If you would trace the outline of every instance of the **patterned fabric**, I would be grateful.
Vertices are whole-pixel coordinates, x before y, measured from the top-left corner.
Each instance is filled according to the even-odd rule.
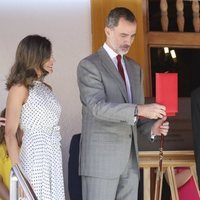
[[[25,172],[39,200],[61,200],[65,199],[64,192],[63,172],[62,165],[62,159],[60,143],[61,137],[59,132],[60,128],[57,124],[60,118],[61,108],[59,104],[51,90],[48,86],[43,83],[39,81],[35,81],[33,87],[29,91],[29,95],[26,103],[24,104],[22,109],[20,123],[21,127],[24,132],[23,140],[20,155],[21,165]]]

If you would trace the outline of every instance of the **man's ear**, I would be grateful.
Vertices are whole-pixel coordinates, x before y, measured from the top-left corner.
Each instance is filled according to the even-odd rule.
[[[105,31],[106,36],[109,37],[111,33],[111,32],[110,28],[106,27],[105,27],[104,31]]]

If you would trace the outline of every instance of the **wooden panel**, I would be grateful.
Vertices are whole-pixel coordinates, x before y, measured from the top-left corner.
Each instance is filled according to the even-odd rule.
[[[94,52],[100,48],[103,44],[105,40],[105,36],[104,31],[106,17],[112,8],[123,6],[121,7],[126,7],[132,11],[135,15],[137,19],[137,34],[134,42],[128,54],[128,56],[132,58],[142,66],[144,73],[144,87],[145,93],[148,97],[148,91],[150,86],[149,81],[149,73],[148,69],[149,69],[146,63],[145,54],[144,34],[143,11],[144,7],[143,5],[143,1],[139,0],[91,0],[91,15],[92,37],[92,51]]]
[[[149,27],[149,22],[148,18],[149,14],[148,5],[148,1],[146,0],[144,0],[142,6],[143,23],[143,27],[144,51],[144,55],[143,53],[144,59],[144,82],[145,96],[147,97],[151,97],[152,92],[151,69],[151,64],[149,54],[150,56],[150,51],[148,47],[148,37],[147,35]]]
[[[195,162],[194,153],[193,151],[163,151],[163,167],[169,167],[167,166],[172,165],[175,167],[186,167],[195,166]],[[140,151],[139,154],[139,165],[141,168],[150,167],[155,167],[155,168],[159,166],[159,151]]]
[[[174,171],[174,167],[188,167],[192,170],[192,174],[194,178],[197,176],[196,173],[195,163],[194,152],[192,151],[164,151],[163,154],[163,163],[162,161],[163,172],[168,174],[168,176],[170,184],[170,189],[172,193],[172,200],[177,199],[178,195]],[[149,190],[149,188],[153,188],[151,187],[155,185],[155,182],[151,180],[152,178],[153,177],[149,175],[151,169],[156,170],[154,169],[158,169],[159,165],[159,151],[156,152],[152,151],[143,151],[139,152],[139,167],[143,169],[144,173],[143,182],[144,200],[149,200],[149,197],[153,195],[153,197],[155,193],[154,189]],[[197,181],[195,184],[197,185]],[[148,194],[145,193],[148,192]],[[162,183],[161,186],[162,188]],[[159,199],[161,198],[156,198]]]
[[[161,32],[149,32],[148,35],[148,42],[149,46],[157,46],[159,47],[164,46],[175,47],[200,48],[200,33],[191,33],[167,32],[169,33]]]
[[[148,80],[149,81],[145,83],[150,85],[148,86],[150,87],[146,86],[147,90],[146,94],[147,98],[152,96],[152,91],[151,84],[152,86],[151,73],[151,67],[150,48],[148,47],[163,47],[165,46],[183,48],[200,48],[200,33],[190,32],[149,32],[149,9],[148,11],[149,5],[149,0],[144,0],[143,3],[144,30],[145,52],[144,56],[146,63],[146,65],[150,67],[145,69],[147,75],[146,80]],[[192,20],[192,15],[191,18]]]

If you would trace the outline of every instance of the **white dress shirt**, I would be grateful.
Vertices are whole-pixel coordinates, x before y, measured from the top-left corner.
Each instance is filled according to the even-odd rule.
[[[122,64],[124,72],[126,85],[128,96],[129,103],[132,103],[132,97],[130,83],[126,68],[125,63],[123,58],[123,54],[122,57]],[[117,70],[118,70],[117,64],[117,60],[116,56],[119,55],[111,49],[106,43],[104,43],[103,47],[106,51],[112,60]]]

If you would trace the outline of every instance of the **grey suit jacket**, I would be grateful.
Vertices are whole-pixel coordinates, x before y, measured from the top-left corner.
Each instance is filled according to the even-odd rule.
[[[97,53],[91,55],[79,62],[77,73],[79,89],[80,89],[80,97],[82,104],[82,131],[80,145],[80,156],[79,171],[81,175],[108,178],[114,178],[119,176],[124,169],[128,161],[130,153],[132,140],[137,154],[138,150],[137,139],[138,130],[145,134],[150,134],[150,128],[149,123],[139,122],[135,124],[134,115],[135,104],[144,104],[142,70],[137,63],[129,58],[125,57],[125,63],[130,82],[133,102],[129,104],[125,84],[111,59],[107,53],[103,48],[100,48]]]

